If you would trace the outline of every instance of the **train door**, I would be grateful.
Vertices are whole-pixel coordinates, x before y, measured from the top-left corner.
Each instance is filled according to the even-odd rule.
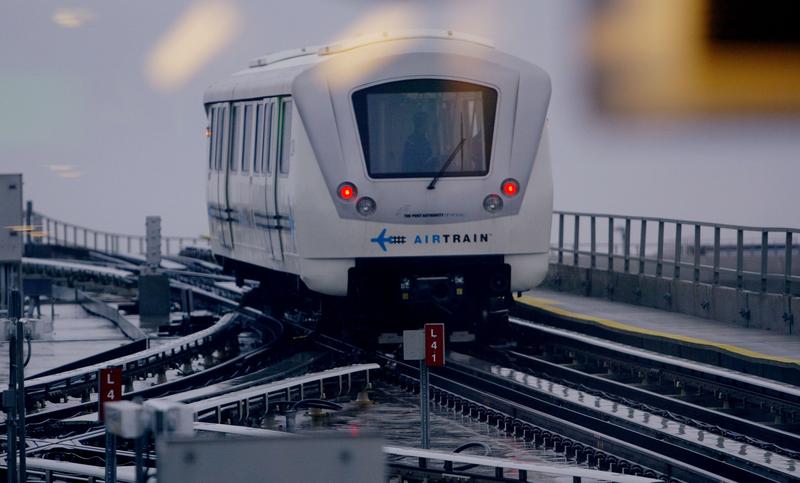
[[[293,218],[291,212],[288,181],[292,146],[291,141],[292,137],[293,103],[290,97],[281,97],[278,102],[279,108],[279,122],[276,171],[276,186],[275,195],[276,217],[281,227],[279,233],[282,256],[286,252],[295,253]]]
[[[265,106],[266,111],[265,118],[269,120],[269,130],[265,134],[269,139],[269,145],[265,148],[266,172],[266,187],[265,208],[268,220],[269,241],[272,259],[276,261],[283,261],[283,252],[280,235],[281,227],[281,221],[279,217],[277,206],[278,158],[280,123],[280,114],[279,103],[274,99],[267,99]]]
[[[208,122],[206,134],[208,142],[208,165],[206,198],[209,223],[210,236],[213,241],[220,239],[221,222],[217,207],[217,181],[216,147],[218,136],[217,124],[219,116],[218,114],[219,108],[211,105],[208,109]]]
[[[250,144],[252,140],[251,128],[252,124],[252,103],[235,103],[231,105],[230,154],[227,170],[227,220],[231,233],[232,245],[236,246],[237,252],[240,257],[248,257],[247,251],[253,246],[247,240],[249,235],[247,213],[250,201],[251,175],[250,169],[252,148]]]
[[[218,160],[217,181],[217,204],[222,224],[221,235],[221,241],[224,248],[233,249],[233,236],[230,218],[229,189],[229,169],[231,154],[230,142],[231,136],[231,123],[230,108],[228,104],[223,104],[219,110],[220,115],[219,130],[222,134],[222,138],[218,140]]]
[[[253,210],[253,217],[257,235],[254,240],[259,246],[260,256],[264,259],[263,263],[274,258],[272,248],[270,230],[273,224],[268,212],[266,204],[268,192],[267,188],[269,159],[271,146],[272,106],[268,100],[262,100],[256,104],[254,127],[255,131],[255,149],[253,167],[253,185],[251,203]]]
[[[211,105],[209,160],[208,189],[207,193],[210,228],[212,238],[219,241],[222,247],[232,248],[228,219],[226,193],[226,173],[228,145],[228,108],[226,104]]]

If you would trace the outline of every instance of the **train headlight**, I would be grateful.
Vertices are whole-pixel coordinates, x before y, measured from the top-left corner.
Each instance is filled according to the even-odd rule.
[[[344,182],[339,185],[337,191],[338,195],[341,199],[345,201],[349,201],[357,196],[357,187],[352,183],[348,182]]]
[[[491,194],[485,197],[483,202],[483,206],[486,211],[490,213],[495,213],[500,211],[503,207],[503,201],[500,196],[495,194]]]
[[[501,185],[501,191],[505,196],[509,197],[513,197],[517,195],[519,191],[519,184],[514,178],[509,178],[504,181]]]
[[[372,198],[368,197],[363,197],[358,200],[356,204],[356,208],[357,212],[363,216],[370,216],[375,212],[376,208],[376,202]]]

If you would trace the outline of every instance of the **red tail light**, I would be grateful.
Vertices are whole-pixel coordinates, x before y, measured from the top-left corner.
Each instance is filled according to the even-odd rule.
[[[508,179],[503,182],[501,186],[501,190],[504,195],[508,197],[513,197],[517,195],[519,191],[519,184],[516,180],[512,179]]]
[[[357,194],[357,189],[355,185],[349,182],[345,182],[340,184],[338,188],[338,196],[343,200],[347,201],[351,200],[355,198]]]

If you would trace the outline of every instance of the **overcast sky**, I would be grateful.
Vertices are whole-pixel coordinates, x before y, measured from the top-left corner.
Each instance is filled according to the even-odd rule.
[[[556,209],[675,217],[742,224],[799,226],[800,119],[749,116],[686,122],[609,120],[593,116],[588,98],[587,61],[585,56],[587,3],[583,0],[474,0],[400,1],[336,0],[163,2],[57,1],[4,0],[0,12],[0,172],[23,172],[26,198],[34,201],[36,209],[57,218],[95,228],[134,233],[143,232],[145,215],[162,215],[164,234],[196,235],[206,233],[203,89],[213,82],[246,66],[249,59],[269,52],[330,41],[349,34],[397,27],[448,28],[492,38],[497,47],[541,65],[553,78],[553,94],[550,110]]]

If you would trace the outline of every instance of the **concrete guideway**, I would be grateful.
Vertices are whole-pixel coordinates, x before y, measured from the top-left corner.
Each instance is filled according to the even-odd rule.
[[[684,343],[714,348],[747,357],[800,366],[800,336],[778,333],[761,329],[732,326],[723,322],[667,311],[577,295],[541,288],[536,288],[516,298],[519,303],[544,310],[551,313],[616,330],[678,341]]]

